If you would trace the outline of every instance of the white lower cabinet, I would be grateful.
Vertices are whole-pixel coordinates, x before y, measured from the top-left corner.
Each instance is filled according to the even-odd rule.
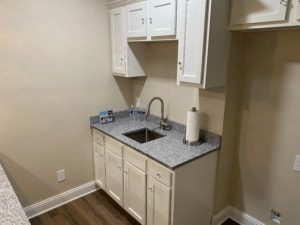
[[[146,224],[146,220],[145,222],[146,216],[146,176],[145,172],[142,171],[131,164],[125,161],[124,162],[124,206],[128,213],[132,215],[135,219],[143,225]]]
[[[105,189],[106,184],[105,167],[105,154],[104,147],[94,142],[94,162],[95,176],[95,180],[101,189]]]
[[[122,157],[108,150],[106,150],[106,170],[107,192],[116,202],[122,206],[123,206],[123,174]]]
[[[216,151],[205,156],[192,161],[173,170],[171,170],[112,138],[104,135],[100,132],[93,130],[95,166],[95,179],[97,184],[104,190],[133,217],[142,225],[206,225],[210,224],[211,218],[213,214],[214,191],[216,173],[217,153]]]
[[[171,188],[161,183],[157,180],[154,178],[150,176],[148,179],[147,203],[147,225],[170,225],[171,207]]]

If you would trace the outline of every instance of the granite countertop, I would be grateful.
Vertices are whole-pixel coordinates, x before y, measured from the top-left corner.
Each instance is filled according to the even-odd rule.
[[[3,168],[0,163],[0,224],[3,225],[30,225],[29,221],[12,187],[5,173]]]
[[[115,122],[106,124],[99,124],[99,116],[90,117],[91,127],[96,129],[138,151],[160,163],[173,170],[189,162],[212,152],[219,149],[221,145],[221,136],[203,130],[201,135],[203,143],[198,146],[188,146],[183,143],[183,139],[185,136],[185,132],[186,126],[170,121],[172,128],[170,131],[163,131],[158,128],[159,124],[159,118],[155,116],[150,116],[144,121],[136,120],[129,116],[128,110],[115,113]],[[155,129],[155,132],[160,133],[167,136],[142,144],[141,144],[123,135],[124,133],[143,128]]]

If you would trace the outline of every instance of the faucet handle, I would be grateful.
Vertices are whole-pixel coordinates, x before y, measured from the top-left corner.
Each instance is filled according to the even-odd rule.
[[[165,130],[171,130],[171,128],[168,123],[168,119],[166,118],[164,118],[160,120],[160,129]]]

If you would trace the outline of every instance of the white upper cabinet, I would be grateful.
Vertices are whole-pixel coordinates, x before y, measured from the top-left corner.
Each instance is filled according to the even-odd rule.
[[[266,29],[284,27],[288,27],[299,26],[300,24],[298,20],[299,16],[298,12],[299,0],[255,0],[257,1],[249,0],[232,0],[231,8],[230,29],[233,30],[259,29]]]
[[[200,84],[203,72],[204,58],[205,48],[206,28],[207,0],[200,1],[198,0],[185,0],[179,3],[180,10],[184,13],[183,20],[181,21],[179,37],[180,41],[179,40],[178,74],[178,78],[180,82],[186,82]]]
[[[134,41],[147,40],[147,41],[163,39],[176,39],[176,0],[149,0],[147,1],[143,1],[127,5],[127,37],[131,42]]]
[[[233,0],[232,5],[231,24],[249,24],[267,22],[273,22],[282,21],[286,20],[287,12],[287,1],[279,0],[261,0],[257,1],[249,0]]]
[[[148,10],[149,14],[148,20],[149,18],[149,36],[153,37],[162,36],[171,36],[176,35],[176,0],[153,0],[149,2]]]
[[[146,2],[136,2],[138,3],[131,4],[127,6],[127,36],[128,38],[132,38],[147,37],[147,6]]]
[[[146,44],[140,43],[133,43],[129,45],[127,42],[126,32],[127,16],[126,18],[127,12],[126,6],[110,9],[111,21],[111,33],[112,55],[112,71],[115,76],[130,77],[137,77],[146,76]],[[137,24],[131,26],[132,35],[137,35],[142,32],[137,30],[142,29],[144,28],[138,28]],[[138,13],[134,14],[133,11],[130,15],[132,18],[141,16]],[[146,33],[146,28],[144,32]],[[145,10],[142,12],[146,12]],[[132,31],[135,30],[135,32]]]
[[[227,0],[218,1],[214,0],[183,0],[178,2],[178,7],[177,11],[178,19],[177,24],[178,34],[178,56],[177,79],[178,84],[182,85],[186,84],[196,86],[205,89],[217,87],[225,85],[225,79],[227,71],[229,41],[228,22],[227,22],[229,10],[229,1]]]
[[[124,9],[125,8],[121,7],[119,8],[113,9],[110,11],[111,17],[111,27],[112,49],[112,65],[113,73],[116,74],[121,74],[125,75],[126,71],[126,50],[125,52],[126,47],[125,26]]]

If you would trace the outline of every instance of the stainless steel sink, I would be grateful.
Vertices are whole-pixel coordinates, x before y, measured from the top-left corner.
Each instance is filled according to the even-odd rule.
[[[151,130],[147,128],[143,128],[141,129],[129,132],[122,134],[125,135],[127,137],[132,139],[140,143],[144,143],[148,142],[164,137],[165,135],[160,134]]]

